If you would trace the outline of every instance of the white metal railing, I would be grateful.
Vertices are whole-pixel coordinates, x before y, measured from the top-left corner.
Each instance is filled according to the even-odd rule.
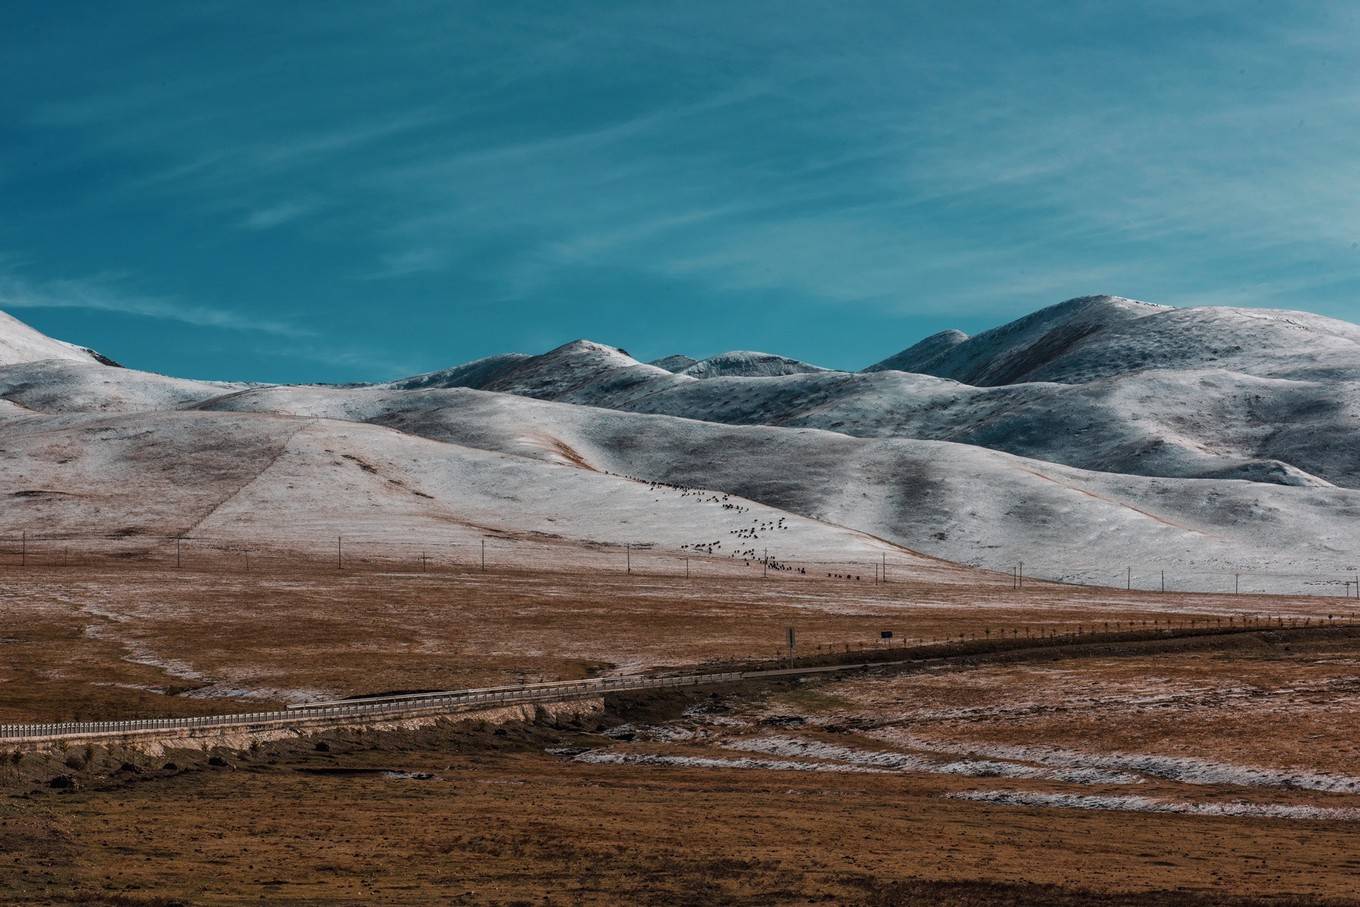
[[[194,717],[0,725],[0,740],[15,742],[38,742],[134,734],[159,733],[267,725],[294,725],[304,723],[405,716],[431,712],[443,712],[476,706],[556,701],[609,692],[732,682],[742,678],[742,672],[652,677],[604,678],[520,687],[509,687],[380,697],[306,705],[279,710]]]
[[[562,701],[612,692],[729,683],[745,679],[829,672],[917,663],[943,662],[946,658],[911,656],[907,648],[900,660],[876,659],[869,661],[817,663],[756,670],[660,676],[610,677],[515,686],[404,694],[304,704],[279,710],[179,718],[158,718],[115,721],[0,724],[0,742],[25,743],[240,727],[281,726],[444,713],[488,705]],[[1333,622],[1290,626],[1278,617],[1278,627],[1269,620],[1225,627],[1173,628],[1086,635],[1087,640],[1103,637],[1147,640],[1167,636],[1223,635],[1269,629],[1305,629],[1337,626]],[[1059,645],[1082,641],[1082,633],[1072,633],[1054,638],[1011,640],[1021,647],[1032,645]]]

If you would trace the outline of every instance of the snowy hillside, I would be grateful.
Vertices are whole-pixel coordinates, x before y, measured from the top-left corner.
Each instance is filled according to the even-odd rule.
[[[430,550],[470,549],[488,535],[503,543],[531,543],[543,563],[553,560],[542,549],[560,546],[560,563],[576,562],[602,545],[701,557],[717,568],[750,570],[756,529],[779,546],[780,557],[867,563],[889,556],[904,576],[961,581],[968,575],[872,536],[718,492],[655,486],[649,481],[612,475],[553,458],[516,455],[422,437],[367,423],[243,413],[170,411],[109,416],[73,415],[20,420],[5,427],[6,443],[0,451],[0,490],[8,504],[0,516],[0,533],[42,526],[44,537],[72,536],[77,546],[94,536],[152,543],[179,535],[221,543],[330,552],[341,534],[356,544],[421,542]],[[347,392],[280,389],[284,395]]]
[[[1078,382],[1126,374],[1142,369],[1174,369],[1219,368],[1257,377],[1333,380],[1360,378],[1360,327],[1338,320],[1302,312],[1216,307],[1166,310],[1136,322],[1123,322],[1093,333],[1059,355],[1054,356],[1027,376],[1031,380]]]
[[[393,382],[391,386],[410,389],[437,387],[486,386],[494,382],[502,375],[510,372],[530,357],[524,354],[510,353],[491,356],[450,368]]]
[[[822,372],[828,370],[796,359],[765,353],[749,351],[731,351],[696,362],[684,369],[681,374],[697,378],[730,377],[767,377]]]
[[[519,357],[483,380],[474,364],[444,373],[455,380],[426,376],[394,383],[390,387],[474,387],[563,402],[735,424],[818,428],[861,437],[955,441],[1097,471],[1178,478],[1239,478],[1283,484],[1333,484],[1360,488],[1360,446],[1351,443],[1360,427],[1360,329],[1343,322],[1306,314],[1234,309],[1173,309],[1110,297],[1087,297],[1048,308],[967,340],[958,332],[936,335],[864,373],[817,371],[757,377],[702,373],[702,361],[678,374],[637,362],[614,348],[580,341],[536,357]],[[886,368],[895,361],[946,374],[945,379]],[[992,386],[993,378],[1018,373],[1042,380]]]
[[[117,366],[115,362],[87,348],[53,339],[30,327],[7,313],[0,311],[0,366],[4,366],[50,359],[57,359]]]
[[[1222,577],[1246,566],[1282,574],[1325,573],[1336,577],[1355,560],[1348,524],[1360,514],[1360,492],[1331,488],[1292,488],[1243,481],[1153,479],[1095,473],[1028,460],[967,445],[894,439],[859,439],[831,432],[761,426],[740,427],[550,403],[470,390],[428,390],[416,395],[374,389],[272,388],[246,392],[208,405],[370,422],[424,437],[597,472],[621,473],[685,485],[699,483],[792,513],[852,528],[937,557],[998,569],[1022,559],[1045,575],[1112,583],[1121,564],[1143,570],[1170,569],[1182,587],[1221,588]]]
[[[610,393],[660,380],[683,380],[665,369],[639,362],[620,349],[586,340],[577,340],[540,355],[509,354],[479,360],[449,369],[391,382],[386,387],[405,389],[432,387],[472,387],[546,399],[570,400],[576,394],[596,395]]]
[[[918,354],[910,355],[918,347],[913,347],[896,356],[915,366],[912,370],[979,386],[991,386],[1046,379],[1035,376],[1037,371],[1082,343],[1088,337],[1170,309],[1120,297],[1095,296],[1078,298],[1045,308],[1017,320],[966,339],[957,339],[948,333],[930,338],[941,348],[937,354],[912,363]]]
[[[1223,369],[1257,377],[1360,378],[1360,326],[1304,312],[1221,307],[1175,309],[1117,297],[1097,296],[1070,300],[967,339],[959,332],[940,333],[865,371],[897,369],[948,378],[976,386],[996,386],[1026,382],[1080,383],[1123,376],[1147,369]]]
[[[926,374],[935,374],[931,370],[934,365],[951,351],[968,340],[968,335],[954,328],[927,337],[899,353],[863,370],[869,372],[892,370]]]
[[[46,413],[84,412],[141,412],[177,408],[244,388],[249,385],[181,379],[123,368],[110,368],[87,361],[63,359],[46,359],[32,362],[0,367],[0,399],[15,404],[19,411]]]
[[[698,360],[682,354],[673,354],[650,362],[649,364],[666,370],[674,373],[683,371],[691,366],[696,364]]]
[[[767,354],[733,353],[671,369],[639,362],[617,347],[581,340],[540,355],[506,354],[375,387],[261,386],[192,381],[106,366],[74,354],[0,365],[0,493],[7,502],[0,529],[137,540],[186,533],[227,541],[288,538],[313,547],[338,534],[434,539],[447,546],[470,545],[487,536],[609,557],[619,544],[704,558],[742,570],[768,549],[780,559],[872,561],[885,555],[913,575],[951,581],[970,576],[935,559],[1003,571],[1024,560],[1037,575],[1112,584],[1124,570],[1170,572],[1177,588],[1220,589],[1225,577],[1248,567],[1260,588],[1303,590],[1304,583],[1331,583],[1358,565],[1354,533],[1360,506],[1360,378],[1355,375],[1358,328],[1320,316],[1238,309],[1171,309],[1095,296],[1060,305],[975,337],[936,335],[865,373],[836,372]],[[30,352],[78,348],[12,330]],[[977,383],[897,370],[889,362],[951,372]],[[1046,379],[991,386],[986,382],[1011,373]]]

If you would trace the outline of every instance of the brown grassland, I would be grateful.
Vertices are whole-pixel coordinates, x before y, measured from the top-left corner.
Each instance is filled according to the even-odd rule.
[[[681,694],[610,697],[605,712],[558,723],[499,727],[454,722],[390,733],[339,731],[224,753],[86,748],[27,754],[0,767],[0,902],[20,904],[839,903],[894,904],[1305,904],[1354,902],[1360,881],[1360,793],[1345,785],[1359,764],[1360,635],[1334,627],[1313,632],[1260,632],[1161,650],[1099,645],[1029,662],[976,657],[942,670],[885,672]],[[1339,599],[1159,594],[1037,585],[1020,592],[993,584],[852,583],[553,572],[414,572],[308,569],[236,572],[127,566],[6,570],[0,608],[0,720],[13,721],[170,715],[252,708],[307,696],[456,687],[774,656],[791,625],[803,652],[876,645],[880,629],[918,640],[1189,622],[1209,625],[1250,612],[1324,622],[1356,613]]]

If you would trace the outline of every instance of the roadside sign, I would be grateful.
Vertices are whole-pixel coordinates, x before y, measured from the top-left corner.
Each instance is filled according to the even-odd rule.
[[[880,633],[880,639],[892,639],[894,634],[892,630],[885,630]]]

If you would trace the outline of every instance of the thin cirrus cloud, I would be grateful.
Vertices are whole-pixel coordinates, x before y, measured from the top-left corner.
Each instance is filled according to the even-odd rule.
[[[719,343],[759,348],[770,307],[789,308],[815,324],[802,355],[835,365],[859,365],[914,339],[957,321],[971,331],[1069,296],[1102,291],[1173,303],[1218,299],[1355,316],[1360,179],[1352,151],[1360,128],[1360,65],[1350,52],[1360,16],[1339,7],[1276,6],[1243,16],[1234,4],[1209,1],[1190,14],[1173,4],[1020,9],[869,1],[834,10],[820,3],[700,2],[679,7],[552,4],[515,10],[406,1],[381,11],[341,1],[319,16],[173,6],[84,28],[74,23],[43,49],[14,47],[10,65],[45,75],[39,91],[5,101],[17,135],[44,153],[0,153],[6,188],[31,190],[22,233],[0,224],[0,241],[39,262],[68,261],[71,274],[134,273],[136,287],[174,286],[175,292],[119,293],[134,280],[106,282],[82,295],[68,272],[29,270],[28,299],[165,318],[235,333],[298,331],[259,300],[284,298],[319,337],[310,349],[349,348],[349,331],[373,346],[372,361],[428,367],[616,324],[637,300],[664,298],[699,312]],[[598,338],[667,354],[676,339],[656,334]],[[72,61],[88,58],[119,77],[93,84]],[[350,377],[367,377],[359,359],[333,360]],[[120,52],[122,31],[141,39],[142,54]]]
[[[320,207],[318,203],[309,201],[285,201],[279,203],[250,210],[243,219],[242,227],[252,230],[269,230],[297,220],[313,213]]]
[[[847,133],[857,126],[871,150],[845,152],[843,166],[802,167],[803,178],[770,180],[760,161],[725,151],[676,160],[666,150],[688,126],[711,131],[716,102],[667,111],[552,140],[421,163],[396,175],[427,187],[386,230],[391,266],[380,277],[448,268],[466,224],[528,237],[525,256],[508,264],[505,283],[534,291],[552,282],[552,270],[583,258],[668,276],[689,276],[726,290],[784,289],[839,303],[898,297],[945,264],[972,263],[968,275],[939,275],[949,305],[966,295],[980,305],[1016,292],[1018,285],[1065,285],[1070,277],[1099,275],[1112,283],[1134,273],[1141,285],[1193,287],[1205,283],[1205,263],[1228,270],[1256,267],[1255,252],[1276,252],[1287,265],[1350,245],[1358,225],[1349,190],[1357,183],[1345,148],[1290,129],[1294,120],[1319,122],[1347,109],[1353,90],[1333,79],[1299,92],[1268,89],[1232,97],[1191,83],[1165,104],[1066,85],[1054,110],[1044,98],[1017,99],[977,89],[922,108],[922,119],[946,121],[948,128],[895,130],[852,102],[821,123],[825,131]],[[1021,251],[1056,272],[1051,281],[1015,280]],[[703,203],[733,195],[751,200],[725,206],[728,216],[688,215],[717,209]],[[736,99],[759,117],[769,115],[768,99],[756,93]],[[1252,47],[1228,42],[1215,66],[1250,53]],[[820,196],[826,203],[810,213],[799,208]],[[1299,40],[1287,32],[1274,36],[1283,43]],[[1201,246],[1195,255],[1184,254],[1185,243]],[[1258,281],[1263,291],[1282,284]],[[1315,285],[1336,284],[1334,274]]]
[[[231,331],[250,332],[283,337],[304,338],[314,336],[314,331],[277,320],[255,318],[232,310],[187,303],[171,299],[132,294],[118,288],[119,276],[113,275],[91,278],[60,279],[38,283],[13,274],[0,274],[0,309],[80,309]]]

